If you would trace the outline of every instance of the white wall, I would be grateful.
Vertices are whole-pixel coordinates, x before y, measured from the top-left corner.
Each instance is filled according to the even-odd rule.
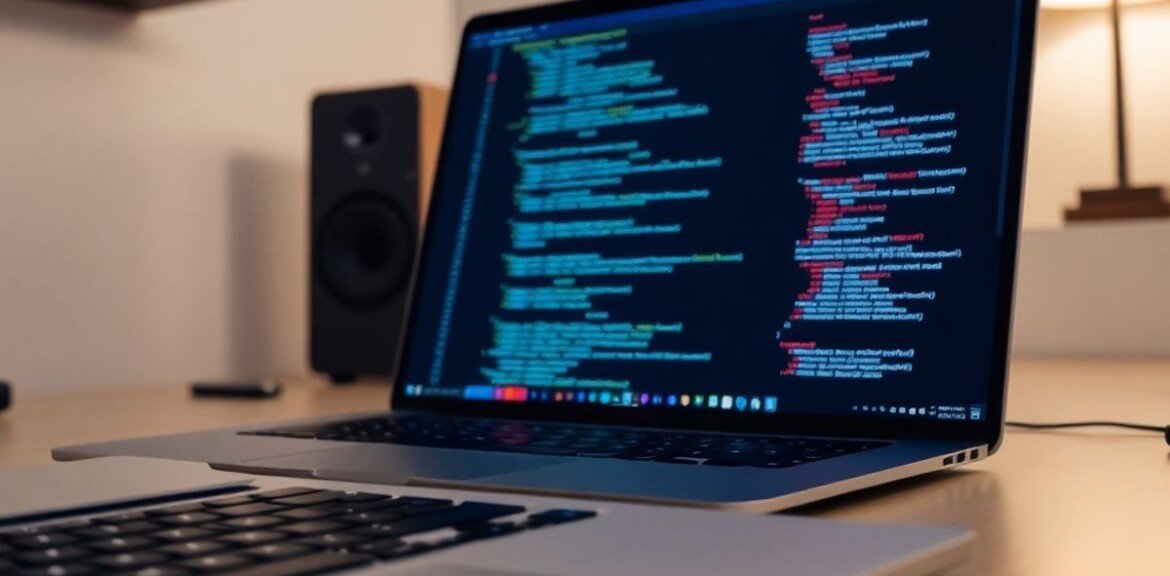
[[[306,372],[305,312],[307,103],[317,89],[390,83],[413,78],[448,84],[455,54],[453,3],[433,0],[216,0],[151,12],[135,18],[74,5],[25,0],[0,0],[0,377],[11,379],[21,392],[116,384],[172,383],[201,378]]]

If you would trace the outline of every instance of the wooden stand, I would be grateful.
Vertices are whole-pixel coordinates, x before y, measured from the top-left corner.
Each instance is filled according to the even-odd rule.
[[[1070,222],[1118,219],[1153,218],[1170,217],[1170,202],[1166,201],[1162,187],[1142,187],[1140,188],[1089,190],[1081,191],[1081,205],[1077,208],[1067,209],[1065,213],[1066,220]]]

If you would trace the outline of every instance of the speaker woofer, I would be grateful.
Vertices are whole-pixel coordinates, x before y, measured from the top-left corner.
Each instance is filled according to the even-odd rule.
[[[318,275],[331,295],[350,306],[361,307],[377,306],[394,297],[403,290],[410,275],[414,251],[413,232],[409,220],[398,206],[385,197],[370,193],[358,193],[337,205],[321,222],[318,232],[317,256],[315,260]]]

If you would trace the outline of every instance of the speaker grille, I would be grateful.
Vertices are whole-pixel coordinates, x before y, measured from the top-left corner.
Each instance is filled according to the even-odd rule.
[[[315,268],[324,286],[333,297],[350,306],[366,308],[378,306],[395,297],[404,289],[410,274],[414,252],[413,229],[402,208],[385,196],[369,192],[360,192],[352,195],[337,205],[322,219],[316,235],[318,242]]]

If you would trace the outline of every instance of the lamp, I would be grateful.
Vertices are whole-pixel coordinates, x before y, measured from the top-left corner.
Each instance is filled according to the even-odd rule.
[[[1081,192],[1081,207],[1066,210],[1066,220],[1073,221],[1170,216],[1170,204],[1165,199],[1162,188],[1158,186],[1134,186],[1130,178],[1124,74],[1122,44],[1121,11],[1123,6],[1152,3],[1160,0],[1043,0],[1042,6],[1055,9],[1089,9],[1110,8],[1113,40],[1117,168],[1117,187],[1103,190],[1085,190]]]

